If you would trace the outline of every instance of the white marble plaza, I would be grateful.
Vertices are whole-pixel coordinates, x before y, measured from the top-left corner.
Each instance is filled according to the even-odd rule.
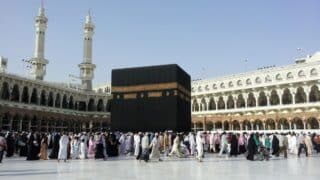
[[[320,165],[320,157],[316,156],[307,158],[304,157],[298,158],[292,156],[287,160],[281,158],[268,161],[257,161],[251,162],[246,160],[242,157],[234,158],[220,158],[212,156],[205,158],[204,162],[200,163],[192,159],[185,159],[165,158],[163,162],[158,162],[152,161],[148,163],[136,161],[130,158],[124,158],[108,159],[107,161],[97,160],[75,160],[64,163],[51,160],[45,161],[36,161],[30,162],[20,158],[5,159],[3,164],[0,165],[0,180],[23,179],[31,180],[42,179],[48,180],[53,179],[114,179],[121,180],[126,179],[141,180],[162,179],[160,180],[177,179],[199,179],[248,180],[258,179],[269,180],[283,180],[287,179],[294,180],[314,180],[319,179],[320,173],[319,169]]]

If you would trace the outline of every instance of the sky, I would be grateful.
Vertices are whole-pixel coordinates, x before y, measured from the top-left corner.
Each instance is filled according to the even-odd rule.
[[[214,0],[92,0],[44,0],[45,12],[48,19],[45,47],[45,56],[48,60],[46,81],[69,82],[68,74],[79,75],[78,64],[82,62],[83,36],[82,27],[89,8],[96,28],[93,40],[93,62],[96,66],[94,82],[95,85],[111,81],[111,70],[117,68],[177,63],[190,74],[193,79],[204,79],[233,74],[254,70],[260,67],[274,65],[278,66],[293,63],[295,58],[320,51],[320,0],[270,0],[266,1],[248,0],[226,0],[222,1]],[[0,0],[0,55],[8,58],[8,71],[26,76],[28,70],[21,60],[32,57],[34,49],[34,18],[41,3],[41,0]],[[304,50],[298,52],[296,48]]]

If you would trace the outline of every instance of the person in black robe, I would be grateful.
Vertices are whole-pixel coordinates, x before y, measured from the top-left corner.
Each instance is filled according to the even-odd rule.
[[[49,156],[50,159],[57,159],[58,157],[59,149],[59,145],[60,137],[59,133],[57,133],[53,135],[52,150]]]
[[[252,133],[250,136],[249,140],[248,141],[247,151],[248,150],[247,160],[249,160],[253,161],[254,159],[254,155],[257,150],[257,148],[254,138],[255,134]]]
[[[27,157],[28,151],[27,141],[28,142],[27,134],[23,132],[19,138],[18,142],[19,150],[20,148],[19,152],[19,156],[22,157]]]
[[[12,157],[14,154],[15,141],[13,137],[12,133],[8,132],[7,136],[6,137],[7,145],[7,149],[6,153],[7,151],[6,157]]]
[[[231,147],[230,156],[237,156],[239,154],[238,147],[238,139],[236,135],[234,134],[232,134],[231,139]]]
[[[104,159],[105,157],[104,152],[103,137],[101,134],[96,135],[98,136],[98,138],[95,143],[95,159]]]
[[[39,150],[40,144],[38,142],[35,134],[31,133],[27,143],[28,149],[27,159],[25,160],[39,160]]]
[[[272,151],[273,149],[272,155],[276,155],[274,156],[279,157],[280,149],[279,144],[279,140],[276,135],[276,134],[273,135],[272,144]]]
[[[107,142],[107,153],[108,157],[113,157],[118,156],[118,145],[120,144],[116,138],[115,134],[111,133],[113,134],[110,134]]]

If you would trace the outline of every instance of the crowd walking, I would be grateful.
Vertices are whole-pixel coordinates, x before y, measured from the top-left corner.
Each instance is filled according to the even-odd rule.
[[[238,133],[216,132],[178,133],[168,131],[155,133],[149,132],[139,132],[135,133],[129,132],[125,133],[117,132],[103,132],[91,133],[85,132],[79,133],[55,132],[51,133],[25,132],[12,132],[0,133],[0,164],[4,155],[8,158],[15,156],[25,157],[27,161],[53,159],[66,162],[69,160],[86,159],[97,159],[106,160],[111,157],[127,156],[132,157],[140,161],[163,161],[163,157],[174,158],[179,158],[194,157],[197,161],[202,162],[206,155],[216,153],[218,157],[233,157],[242,156],[251,161],[260,160],[264,160],[268,161],[271,158],[276,158],[281,156],[285,159],[290,154],[299,158],[303,153],[307,157],[320,152],[320,135],[315,133],[296,133],[292,132],[286,133]]]

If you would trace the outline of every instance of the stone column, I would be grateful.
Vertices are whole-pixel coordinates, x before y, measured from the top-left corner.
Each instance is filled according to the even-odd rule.
[[[263,129],[266,130],[266,122],[263,122]]]
[[[306,129],[306,123],[304,119],[303,121],[303,127],[305,131]]]
[[[13,115],[11,116],[9,116],[9,131],[12,131],[13,119]]]
[[[311,87],[309,86],[304,86],[303,88],[306,94],[306,103],[309,103],[310,100],[309,97],[311,91]]]
[[[233,95],[234,107],[234,109],[237,109],[237,96],[235,95]]]
[[[279,98],[279,105],[280,105],[284,104],[282,103],[282,99],[283,91],[281,89],[277,89],[277,94]]]
[[[253,92],[256,103],[256,107],[260,106],[259,105],[259,92]]]
[[[22,126],[23,120],[23,116],[21,116],[21,118],[19,120],[19,131],[22,131]]]
[[[223,96],[223,100],[225,105],[225,110],[227,110],[227,106],[228,96]]]
[[[206,117],[204,117],[203,122],[203,131],[206,131]]]

